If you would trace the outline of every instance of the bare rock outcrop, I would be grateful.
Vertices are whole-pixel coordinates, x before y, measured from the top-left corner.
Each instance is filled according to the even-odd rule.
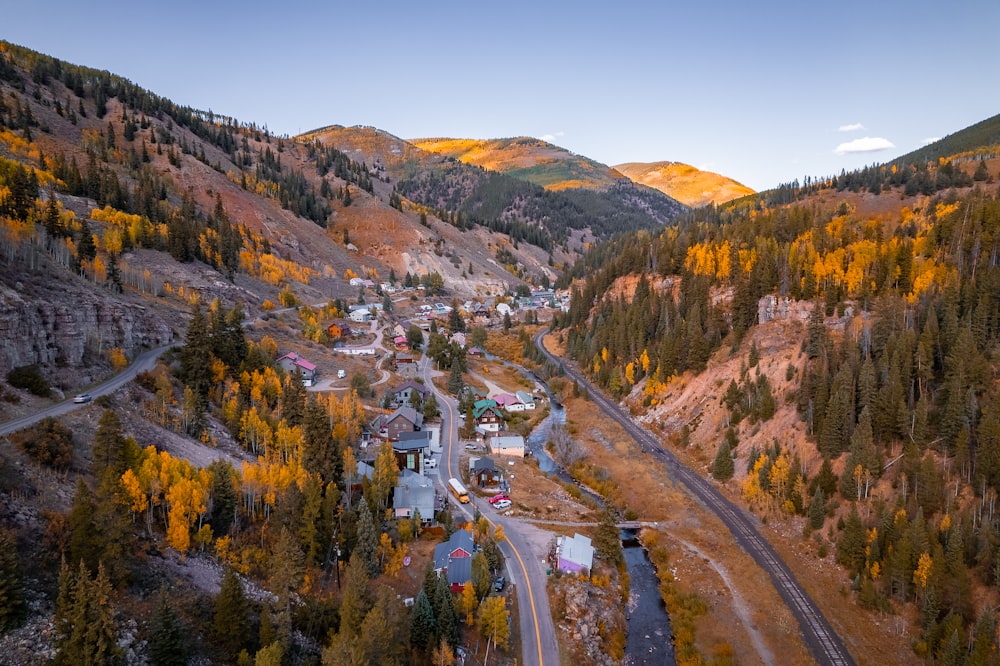
[[[49,368],[81,368],[99,361],[108,350],[118,347],[130,358],[142,350],[169,343],[175,336],[169,324],[160,316],[142,306],[70,286],[61,291],[49,290],[44,298],[35,296],[20,285],[10,286],[0,284],[0,377],[15,367],[36,364]]]

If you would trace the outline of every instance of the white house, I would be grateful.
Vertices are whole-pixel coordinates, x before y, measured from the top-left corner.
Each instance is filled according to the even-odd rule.
[[[350,320],[359,323],[372,321],[373,316],[370,310],[366,308],[360,308],[350,312],[348,316]]]
[[[563,537],[557,549],[558,569],[564,572],[579,572],[584,569],[588,571],[592,568],[594,549],[589,538],[576,533],[573,538]]]
[[[534,410],[535,408],[534,396],[532,394],[522,390],[515,391],[515,396],[520,404],[522,405],[522,410]]]
[[[492,437],[488,440],[489,444],[489,448],[492,454],[510,457],[519,457],[523,458],[525,454],[525,440],[523,436],[514,434],[516,435],[497,435]]]

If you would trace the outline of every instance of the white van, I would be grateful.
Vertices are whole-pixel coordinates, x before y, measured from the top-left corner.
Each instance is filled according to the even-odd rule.
[[[343,369],[339,369],[337,373],[337,377],[342,379],[346,377],[346,371]]]

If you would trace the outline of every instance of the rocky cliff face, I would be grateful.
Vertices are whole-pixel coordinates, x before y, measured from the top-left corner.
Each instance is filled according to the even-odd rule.
[[[569,647],[578,663],[612,666],[622,663],[627,629],[626,620],[617,583],[611,585],[608,578],[604,585],[594,585],[590,579],[573,576],[563,576],[550,584],[556,616],[561,618],[557,625],[562,637],[561,645]]]
[[[121,349],[131,359],[143,349],[167,344],[176,336],[165,319],[140,305],[116,298],[109,294],[90,292],[78,285],[68,285],[60,289],[35,290],[29,285],[17,283],[11,286],[0,284],[0,378],[14,367],[38,364],[59,384],[58,376],[69,375],[85,381],[88,367],[106,365],[106,352],[116,347]]]

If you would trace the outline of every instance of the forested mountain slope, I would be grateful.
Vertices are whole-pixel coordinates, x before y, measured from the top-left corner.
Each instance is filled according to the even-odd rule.
[[[464,163],[443,155],[421,150],[414,145],[371,128],[345,128],[334,126],[309,132],[302,136],[340,149],[350,154],[372,155],[393,187],[393,200],[398,206],[432,213],[461,229],[481,227],[505,233],[515,240],[531,244],[549,253],[578,254],[587,242],[609,238],[621,232],[642,228],[655,229],[671,222],[687,209],[684,205],[656,191],[620,178],[601,190],[574,188],[551,191],[531,181]]]
[[[916,654],[980,664],[993,649],[1000,519],[992,509],[1000,484],[1000,203],[996,181],[1000,164],[984,159],[870,169],[749,197],[722,208],[697,210],[676,227],[630,235],[594,249],[565,277],[574,290],[571,309],[558,323],[570,354],[608,391],[624,401],[667,440],[682,447],[770,523],[803,529],[819,558],[830,552],[853,587],[856,603],[872,613],[918,614]]]

